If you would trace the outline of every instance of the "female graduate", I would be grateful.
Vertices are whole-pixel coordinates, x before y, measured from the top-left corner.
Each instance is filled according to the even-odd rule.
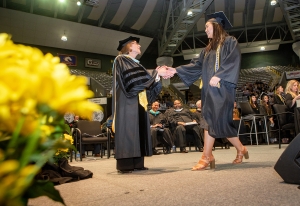
[[[203,86],[201,91],[202,109],[202,114],[209,128],[204,130],[204,152],[198,163],[192,168],[193,171],[202,170],[210,165],[210,169],[215,167],[215,160],[212,154],[212,149],[216,138],[227,138],[236,149],[237,151],[237,155],[232,164],[238,164],[242,162],[244,156],[247,160],[249,158],[247,149],[242,144],[237,136],[237,131],[233,123],[233,107],[235,99],[235,92],[240,70],[241,55],[237,40],[233,37],[228,35],[225,30],[232,27],[230,23],[223,12],[218,12],[207,16],[210,18],[205,25],[205,31],[209,39],[209,42],[205,49],[200,53],[199,58],[192,60],[190,64],[177,67],[178,68],[167,67],[167,68],[172,76],[176,72],[186,85],[190,85],[201,77],[202,77]]]

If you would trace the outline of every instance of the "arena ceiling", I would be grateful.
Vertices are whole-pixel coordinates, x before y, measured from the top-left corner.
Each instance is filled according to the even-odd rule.
[[[273,7],[270,0],[80,0],[82,6],[77,6],[77,0],[67,0],[63,3],[58,0],[0,0],[0,32],[12,33],[12,38],[15,42],[74,50],[111,55],[116,55],[118,41],[132,35],[141,37],[142,52],[146,54],[160,56],[192,56],[199,52],[199,48],[204,48],[208,40],[204,31],[206,15],[218,11],[224,11],[233,26],[228,32],[236,37],[241,44],[243,52],[256,52],[260,46],[265,46],[266,50],[276,49],[281,44],[294,42],[300,40],[300,0],[277,0]],[[59,39],[64,34],[68,37],[68,41],[64,42]]]

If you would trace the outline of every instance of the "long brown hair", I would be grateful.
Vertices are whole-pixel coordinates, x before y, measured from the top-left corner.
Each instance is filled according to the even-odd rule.
[[[265,94],[266,95],[262,95],[261,100],[261,104],[265,109],[267,113],[267,115],[271,115],[272,113],[272,111],[269,100],[269,96]],[[264,99],[266,97],[268,97],[268,102],[265,102]]]
[[[253,102],[252,97],[253,96],[256,98],[257,98],[255,95],[250,95],[249,102],[252,108],[257,108],[258,104],[257,103],[257,99],[256,102]]]
[[[217,48],[219,45],[222,46],[225,40],[226,36],[228,36],[228,33],[223,29],[222,25],[218,24],[214,18],[212,19],[210,19],[206,22],[210,22],[212,24],[213,28],[213,38],[208,40],[210,41],[209,42],[205,49],[205,53],[207,53],[212,50],[217,50]]]

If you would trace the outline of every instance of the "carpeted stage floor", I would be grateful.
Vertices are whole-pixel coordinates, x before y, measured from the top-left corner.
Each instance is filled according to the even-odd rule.
[[[213,153],[216,160],[216,169],[212,170],[208,169],[204,171],[191,171],[191,167],[196,164],[202,153],[193,151],[186,154],[176,153],[165,155],[158,155],[145,158],[145,166],[149,167],[149,171],[139,171],[128,174],[118,174],[115,168],[116,164],[115,158],[105,159],[88,157],[81,162],[72,162],[71,165],[80,166],[93,172],[93,178],[88,179],[56,186],[68,206],[85,206],[89,205],[93,206],[106,205],[113,206],[122,205],[161,205],[247,205],[251,206],[256,205],[300,205],[300,190],[296,184],[285,184],[281,178],[274,169],[275,164],[282,153],[288,145],[284,144],[280,150],[277,143],[271,145],[247,146],[250,158],[239,165],[230,164],[236,155],[236,150],[232,147],[228,149],[217,148]],[[49,206],[62,205],[53,201],[46,197],[39,198],[30,200],[28,205],[33,206]]]

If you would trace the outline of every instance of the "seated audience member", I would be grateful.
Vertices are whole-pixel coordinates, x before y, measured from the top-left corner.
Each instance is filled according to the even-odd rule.
[[[257,101],[257,98],[253,93],[250,97],[249,102],[254,114],[260,114],[260,109],[259,105]],[[262,130],[261,124],[262,126],[261,120],[257,122],[256,125],[258,132],[261,132]],[[262,136],[261,138],[262,134],[257,135],[259,136],[260,142],[262,138]],[[249,124],[249,128],[251,129],[251,127]],[[253,127],[252,129],[254,129]]]
[[[291,114],[288,115],[288,122],[296,124],[295,125],[295,130],[296,134],[300,132],[300,126],[299,109],[295,109],[297,108],[297,100],[300,100],[300,93],[299,95],[300,90],[300,86],[298,81],[296,80],[290,80],[287,84],[285,91],[286,94],[285,98],[285,102],[290,112],[291,112],[296,115],[295,116]]]
[[[200,134],[200,129],[194,116],[190,110],[182,108],[182,105],[180,100],[175,100],[174,103],[174,109],[170,110],[168,114],[169,121],[173,129],[176,140],[176,144],[180,147],[180,152],[183,153],[187,153],[186,148],[186,133],[188,132],[192,133],[195,141],[196,146],[199,148],[199,151],[203,151],[203,145],[201,141]]]
[[[195,113],[195,118],[198,124],[199,124],[201,135],[201,139],[203,142],[204,138],[204,129],[207,130],[208,130],[208,124],[207,126],[206,121],[203,120],[204,117],[202,115],[202,109],[201,100],[199,100],[196,102],[196,106],[197,108]],[[227,138],[216,138],[216,140],[214,141],[220,142],[220,143],[225,145],[225,149],[229,149],[229,140],[228,142]]]
[[[274,104],[278,104],[285,105],[284,89],[283,88],[281,85],[279,85],[275,87],[274,102]]]
[[[237,107],[237,103],[235,100],[234,104],[233,113],[233,121],[234,125],[236,128],[238,130],[240,122],[241,117],[239,109]],[[244,144],[247,144],[248,143],[247,138],[248,137],[242,134],[247,132],[246,131],[244,120],[243,122],[243,119],[240,126],[239,137],[240,141]]]
[[[151,136],[152,140],[152,145],[153,153],[154,155],[158,155],[160,154],[155,148],[159,142],[157,138],[160,133],[162,136],[163,143],[167,144],[166,145],[166,154],[172,153],[171,152],[171,148],[174,144],[174,140],[170,130],[169,131],[167,119],[164,114],[159,111],[158,110],[159,106],[159,102],[156,101],[152,103],[152,108],[149,112]]]
[[[166,101],[166,107],[168,108],[172,108],[173,107],[173,103],[171,99],[172,98],[167,98]]]
[[[285,91],[286,95],[285,98],[285,102],[288,107],[292,113],[297,106],[297,100],[300,100],[300,93],[299,95],[300,90],[300,86],[298,81],[296,80],[290,80],[287,84]]]
[[[234,104],[233,115],[233,120],[237,120],[238,122],[240,119],[240,112],[238,108],[237,107],[237,103],[235,100]]]
[[[167,108],[166,103],[163,99],[161,103],[159,103],[159,107],[158,110],[164,112]]]
[[[93,151],[94,157],[100,157],[100,148],[101,150],[100,144],[93,144]],[[85,158],[85,154],[86,146],[90,146],[88,145],[83,145],[83,148],[81,152],[82,156],[82,158]]]
[[[107,133],[107,128],[111,129],[112,125],[113,118],[112,115],[110,115],[105,122],[101,125],[102,133],[106,133],[105,134]]]
[[[193,97],[189,98],[189,101],[186,103],[188,104],[190,108],[197,108],[196,105],[195,101],[194,101]]]
[[[77,123],[79,119],[79,117],[80,116],[76,115],[75,114],[74,119],[73,121],[69,123],[70,122],[65,122],[69,125],[70,129],[75,128],[77,128]]]
[[[264,115],[269,116],[269,118],[268,116],[269,123],[271,127],[274,127],[274,123],[275,124],[272,116],[269,115],[272,115],[273,114],[271,106],[269,103],[269,99],[268,95],[263,95],[261,98],[261,102],[260,113]]]
[[[263,95],[261,99],[261,102],[260,113],[269,117],[266,118],[270,121],[267,122],[268,131],[272,130],[271,129],[270,127],[274,127],[275,125],[273,118],[273,116],[269,116],[273,114],[271,105],[269,103],[269,99],[268,95]],[[269,133],[270,138],[270,142],[274,142],[276,137],[274,133],[272,132]]]
[[[259,107],[259,105],[258,105],[256,96],[252,94],[250,97],[249,102],[251,106],[253,111],[254,111],[255,114],[260,114]]]
[[[171,132],[169,128],[168,127],[168,122],[166,116],[158,110],[159,106],[159,102],[156,101],[152,103],[152,107],[150,111],[149,112],[151,137],[152,141],[152,147],[153,153],[154,155],[158,155],[160,154],[155,148],[157,145],[159,141],[158,139],[159,135],[162,135],[162,140],[164,141],[162,142],[166,144],[166,153],[169,154],[171,153],[171,148],[174,144],[174,140]]]
[[[202,109],[201,100],[199,100],[196,102],[196,106],[197,108],[195,112],[196,113],[192,113],[195,115],[195,118],[200,128],[200,135],[202,142],[204,139],[204,127],[205,129],[207,125],[205,125],[205,121],[203,121]]]

